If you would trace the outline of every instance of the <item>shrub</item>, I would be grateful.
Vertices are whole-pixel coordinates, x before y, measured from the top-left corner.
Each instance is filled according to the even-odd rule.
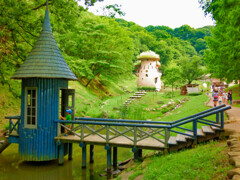
[[[136,89],[141,90],[152,91],[156,91],[156,88],[154,87],[139,87]]]

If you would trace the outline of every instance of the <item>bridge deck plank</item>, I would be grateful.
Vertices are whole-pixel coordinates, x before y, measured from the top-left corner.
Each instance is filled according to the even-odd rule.
[[[79,137],[75,135],[69,135],[67,136],[55,137],[55,140],[60,140],[61,142],[70,143],[77,143],[84,142],[88,144],[102,145],[106,145],[106,140],[97,135],[91,135],[83,139],[85,140],[81,141]],[[165,149],[164,144],[152,138],[147,138],[137,142],[136,147],[143,149],[158,149],[156,150]],[[133,141],[129,140],[128,138],[121,136],[119,137],[117,137],[109,141],[109,145],[121,147],[134,147],[134,145]],[[105,137],[104,134],[103,136]],[[133,137],[132,138],[133,140]]]

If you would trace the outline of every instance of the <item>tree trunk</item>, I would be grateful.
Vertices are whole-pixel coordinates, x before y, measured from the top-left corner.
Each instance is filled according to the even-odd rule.
[[[172,98],[173,96],[173,84],[172,86]]]

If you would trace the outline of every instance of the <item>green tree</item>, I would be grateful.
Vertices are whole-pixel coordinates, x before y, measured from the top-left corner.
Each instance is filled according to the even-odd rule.
[[[201,0],[200,2],[202,6],[206,13],[211,13],[216,22],[216,27],[212,29],[212,37],[205,38],[209,47],[209,49],[205,51],[205,61],[210,72],[214,77],[218,78],[225,79],[229,82],[240,79],[240,73],[239,69],[240,65],[240,27],[239,23],[240,15],[240,1],[236,0],[219,0],[213,1]],[[240,85],[239,87],[239,95],[240,93]]]
[[[101,79],[102,76],[110,78],[108,79],[116,80],[131,75],[133,68],[133,43],[126,32],[121,28],[115,20],[105,17],[94,16],[93,14],[87,12],[83,12],[81,19],[79,19],[76,25],[76,30],[68,33],[63,36],[61,36],[59,40],[61,49],[63,49],[65,58],[69,63],[69,65],[74,72],[77,76],[83,83],[86,87],[95,79]]]
[[[194,56],[192,57],[183,57],[177,60],[178,64],[179,64],[180,70],[181,79],[189,84],[191,84],[193,80],[197,80],[198,78],[204,74],[204,73],[203,69],[201,65],[202,61],[200,57],[198,56]]]
[[[173,89],[180,81],[181,76],[180,72],[180,68],[177,64],[177,63],[172,61],[170,62],[169,62],[164,71],[164,82],[166,85],[170,85],[172,88],[172,98],[174,95]]]

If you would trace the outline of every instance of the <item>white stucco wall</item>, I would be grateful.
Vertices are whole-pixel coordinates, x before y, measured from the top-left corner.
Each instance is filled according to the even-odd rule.
[[[137,73],[138,78],[137,85],[139,87],[156,87],[157,90],[160,90],[161,88],[161,73],[156,65],[157,61],[153,60],[148,60],[146,59],[141,61],[141,66],[138,68]],[[157,79],[157,80],[154,79],[158,78]]]

